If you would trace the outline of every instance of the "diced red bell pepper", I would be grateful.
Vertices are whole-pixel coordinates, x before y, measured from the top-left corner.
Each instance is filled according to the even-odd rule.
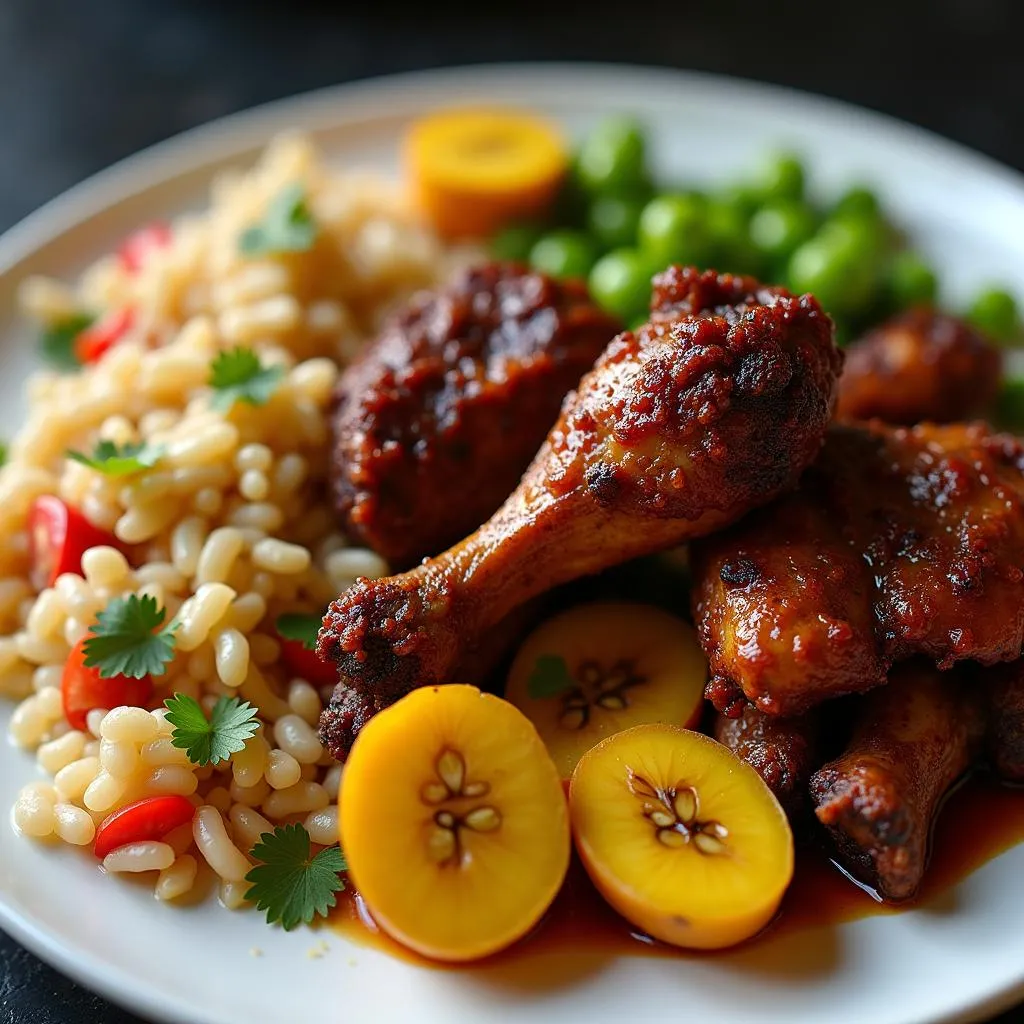
[[[338,680],[338,672],[335,666],[320,659],[314,650],[307,648],[301,641],[283,637],[279,633],[278,638],[281,645],[282,658],[292,673],[316,687],[335,684]]]
[[[114,850],[131,843],[162,840],[169,832],[193,820],[195,806],[182,795],[165,795],[145,798],[116,810],[106,817],[98,827],[94,843],[94,855],[101,860]]]
[[[170,244],[172,233],[170,226],[163,222],[154,222],[134,232],[125,239],[116,252],[123,268],[129,273],[135,273],[139,271],[151,253]]]
[[[78,362],[84,365],[98,361],[132,326],[135,315],[132,307],[123,307],[107,314],[77,335],[74,342],[74,351]]]
[[[52,585],[61,573],[82,573],[81,560],[85,551],[96,546],[120,547],[115,537],[91,524],[79,511],[55,496],[45,494],[34,501],[29,511],[28,522],[33,580],[40,589]]]
[[[88,712],[96,708],[109,709],[122,706],[146,707],[153,690],[153,685],[150,677],[134,678],[122,675],[102,679],[98,666],[87,667],[84,663],[84,647],[87,637],[83,637],[76,643],[69,656],[63,672],[61,687],[63,709],[66,718],[72,727],[82,731],[86,730]]]

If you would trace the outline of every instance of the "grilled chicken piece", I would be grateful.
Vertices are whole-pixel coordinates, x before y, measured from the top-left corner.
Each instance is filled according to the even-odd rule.
[[[839,862],[856,878],[875,889],[886,900],[901,900],[914,896],[927,864],[928,845],[934,819],[947,790],[971,765],[979,749],[985,724],[979,691],[953,673],[941,673],[926,664],[910,663],[895,670],[888,685],[866,696],[850,742],[843,755],[814,773],[809,786],[817,817],[830,836]]]
[[[746,705],[737,719],[717,714],[713,727],[714,738],[755,769],[775,796],[791,820],[800,819],[807,803],[807,785],[812,772],[821,763],[818,759],[821,721],[816,713],[787,719],[765,715],[751,705]]]
[[[340,683],[379,708],[418,686],[450,682],[466,647],[519,604],[559,584],[720,528],[790,486],[817,453],[830,415],[841,362],[830,321],[811,296],[796,297],[746,278],[672,267],[655,279],[652,322],[616,338],[566,401],[560,417],[519,486],[490,521],[461,543],[405,575],[357,583],[329,607],[317,647],[321,658],[337,663]],[[328,706],[320,723],[323,739],[342,759],[364,714],[348,704]]]
[[[897,425],[911,425],[925,421],[944,423],[989,415],[993,408],[1001,384],[1002,364],[1000,352],[978,331],[954,317],[923,307],[906,311],[873,330],[849,347],[840,386],[836,417],[842,420],[864,420],[875,418]]]
[[[967,658],[990,664],[1017,659],[1024,643],[1024,444],[979,424],[893,428],[874,422],[863,426],[832,426],[820,458],[802,479],[799,489],[775,506],[692,546],[694,616],[711,669],[707,695],[722,713],[737,715],[747,699],[769,714],[796,715],[826,699],[880,685],[892,663],[921,653],[945,668]]]
[[[498,508],[517,483],[558,416],[562,400],[590,367],[622,326],[590,301],[582,282],[561,283],[517,265],[493,263],[467,270],[445,291],[419,295],[341,377],[337,393],[332,478],[336,506],[349,535],[381,554],[393,567],[404,568],[442,550],[476,528]]]

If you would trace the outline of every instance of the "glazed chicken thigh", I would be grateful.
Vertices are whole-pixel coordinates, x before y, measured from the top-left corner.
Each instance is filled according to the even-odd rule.
[[[946,423],[989,414],[993,408],[1001,383],[1002,365],[1000,352],[978,331],[954,317],[926,307],[908,310],[870,331],[847,349],[845,366],[841,377],[836,416],[842,420],[864,420],[876,418],[895,425],[910,425],[926,421]]]
[[[769,714],[796,715],[829,698],[882,685],[891,664],[920,653],[945,668],[968,658],[988,665],[1018,658],[1024,638],[1024,445],[1014,437],[993,432],[982,424],[893,428],[874,422],[862,426],[832,426],[820,458],[803,477],[799,489],[774,506],[692,546],[694,617],[712,670],[707,695],[721,712],[738,714],[748,699]]]
[[[831,411],[842,358],[834,344],[832,323],[811,296],[797,297],[746,278],[672,267],[655,279],[651,322],[617,337],[564,403],[561,415],[518,487],[487,524],[453,548],[404,575],[357,583],[329,607],[317,647],[321,658],[338,664],[340,688],[321,719],[322,738],[335,755],[344,758],[356,731],[370,714],[418,686],[449,682],[466,649],[519,603],[564,582],[718,529],[790,486],[818,452]]]
[[[446,290],[420,295],[387,325],[379,338],[343,374],[337,390],[331,474],[335,503],[347,531],[357,542],[369,545],[397,568],[404,568],[460,539],[489,517],[513,489],[557,417],[564,396],[591,366],[622,325],[591,302],[581,282],[560,283],[519,265],[492,263],[466,270]]]

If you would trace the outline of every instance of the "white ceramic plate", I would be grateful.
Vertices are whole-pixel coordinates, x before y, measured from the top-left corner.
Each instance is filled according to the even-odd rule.
[[[0,925],[44,958],[89,986],[151,1018],[201,1024],[242,1024],[392,1020],[477,1024],[558,1019],[561,1023],[667,1019],[898,1024],[981,1017],[1024,995],[1024,845],[993,861],[959,885],[935,908],[796,934],[712,958],[583,960],[566,953],[562,981],[540,985],[523,957],[512,967],[451,971],[420,969],[346,942],[331,932],[283,934],[253,913],[230,914],[214,904],[184,911],[159,905],[143,889],[104,878],[90,858],[20,840],[6,823],[0,829]],[[273,105],[196,130],[117,166],[54,201],[0,239],[0,436],[9,435],[19,421],[21,383],[33,360],[31,341],[12,315],[16,281],[33,271],[71,276],[141,221],[204,205],[205,188],[216,169],[250,161],[267,138],[284,129],[306,129],[337,162],[393,169],[397,138],[409,119],[435,106],[486,99],[526,105],[556,117],[576,134],[611,110],[638,113],[650,125],[656,168],[662,175],[708,181],[733,177],[765,148],[781,142],[807,154],[816,182],[831,190],[851,180],[874,182],[928,255],[940,266],[954,301],[988,278],[1006,280],[1024,295],[1024,182],[1016,174],[932,136],[867,112],[773,88],[675,72],[610,67],[537,65],[459,69],[356,84]],[[0,807],[9,807],[18,788],[36,774],[33,759],[0,742]],[[330,949],[320,960],[306,955],[322,936]],[[8,707],[0,709],[0,731],[5,736]]]

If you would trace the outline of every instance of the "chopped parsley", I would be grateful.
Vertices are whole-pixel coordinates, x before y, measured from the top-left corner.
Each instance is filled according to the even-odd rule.
[[[299,183],[293,183],[281,190],[269,204],[262,221],[245,229],[238,238],[238,249],[243,255],[252,256],[276,253],[306,251],[312,248],[318,233],[318,227],[309,208],[304,187]]]
[[[76,313],[52,324],[42,332],[39,342],[40,350],[44,358],[59,370],[72,371],[79,369],[81,364],[75,350],[75,342],[79,334],[93,324],[96,318],[92,314]]]
[[[253,858],[260,861],[245,877],[252,884],[246,898],[264,912],[269,925],[279,921],[287,932],[304,923],[310,923],[316,915],[325,916],[336,904],[336,893],[345,889],[345,881],[341,876],[348,868],[340,846],[327,847],[311,858],[311,840],[308,832],[300,823],[276,827],[273,833],[264,833],[250,854]]]
[[[163,447],[144,442],[130,442],[120,446],[110,440],[101,440],[96,445],[91,455],[75,451],[65,452],[68,458],[94,469],[109,476],[117,477],[129,475],[153,467],[163,454]]]
[[[575,688],[577,684],[573,678],[563,657],[545,654],[538,657],[528,681],[528,694],[533,699],[545,699],[557,696]]]
[[[286,639],[301,642],[304,648],[311,651],[316,649],[318,633],[322,625],[322,618],[312,615],[292,613],[279,616],[274,626],[279,635]]]
[[[85,667],[98,667],[100,678],[109,678],[121,675],[135,678],[163,675],[166,671],[166,665],[174,658],[176,623],[164,625],[166,610],[158,605],[155,597],[131,595],[125,598],[113,598],[98,615],[83,646]]]
[[[185,750],[191,762],[199,766],[214,765],[229,759],[231,755],[243,749],[246,743],[256,732],[260,724],[256,717],[259,709],[236,697],[218,699],[208,720],[199,702],[187,695],[176,694],[164,702],[168,712],[166,718],[174,727],[171,737],[172,745]]]
[[[219,353],[210,366],[209,386],[214,389],[212,404],[215,409],[226,413],[236,401],[258,406],[265,404],[270,398],[284,375],[284,369],[281,365],[264,366],[254,351],[243,346]]]

